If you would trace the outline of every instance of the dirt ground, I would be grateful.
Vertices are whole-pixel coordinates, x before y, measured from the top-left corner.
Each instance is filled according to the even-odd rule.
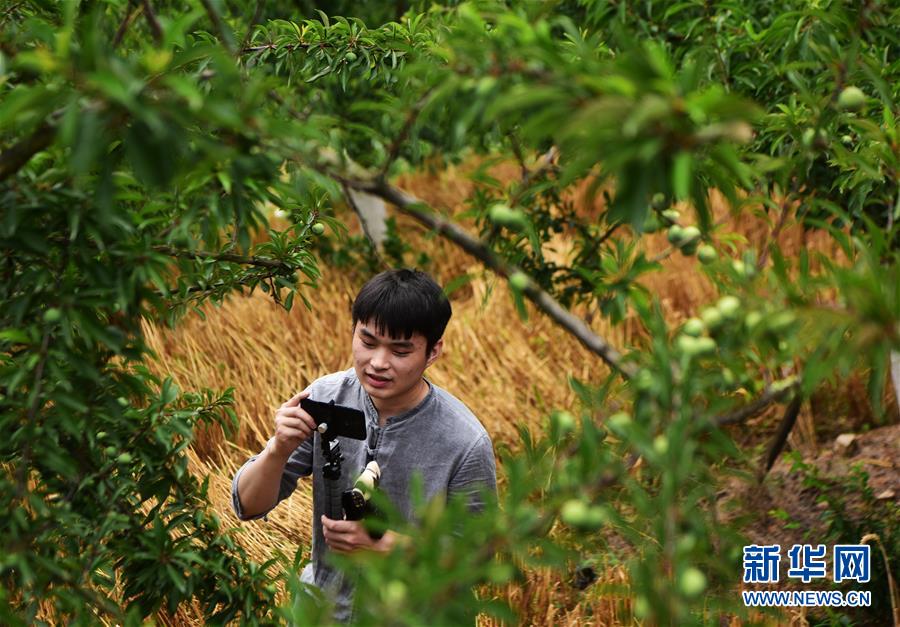
[[[860,588],[873,590],[873,608],[868,611],[841,611],[833,613],[858,625],[896,625],[890,601],[891,589],[884,571],[889,569],[895,581],[900,581],[900,556],[896,551],[900,533],[900,424],[893,424],[857,434],[845,434],[820,443],[814,455],[782,454],[762,482],[750,484],[733,482],[734,492],[723,491],[722,496],[732,504],[739,503],[738,513],[746,522],[743,529],[749,540],[760,545],[780,544],[782,548],[782,579],[778,586],[759,586],[765,588],[826,589],[830,582],[804,585],[784,578],[787,548],[795,544],[826,544],[829,548],[836,543],[860,544],[865,536],[876,533],[878,540],[870,539],[873,577],[871,583]],[[835,624],[835,616],[820,611],[800,612],[795,618],[798,624]],[[859,471],[867,475],[868,497],[864,496]],[[836,516],[837,508],[825,498],[826,494],[840,504],[841,515]],[[806,470],[796,467],[796,458],[801,458]]]

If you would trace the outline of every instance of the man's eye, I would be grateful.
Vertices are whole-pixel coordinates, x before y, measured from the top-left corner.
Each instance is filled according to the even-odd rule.
[[[410,352],[404,352],[394,351],[394,354],[397,356],[402,357],[406,356],[410,354]]]
[[[363,343],[366,347],[373,348],[375,347],[375,344],[366,340],[362,340]]]

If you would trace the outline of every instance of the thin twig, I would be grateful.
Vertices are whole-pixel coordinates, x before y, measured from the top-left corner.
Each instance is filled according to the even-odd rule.
[[[803,400],[801,394],[796,394],[787,408],[768,450],[765,461],[760,473],[759,479],[762,480],[769,471],[783,449],[787,439],[795,424],[800,411]]]
[[[524,156],[521,145],[516,134],[512,132],[509,137],[512,150],[520,167],[521,173],[521,178],[522,182],[528,180],[530,175],[530,171],[525,162]]]
[[[248,257],[232,253],[215,253],[204,251],[191,251],[175,248],[170,246],[160,245],[153,248],[156,251],[177,258],[196,259],[222,261],[255,266],[271,269],[292,271],[295,269],[291,265],[284,262],[267,258],[254,256]]]
[[[537,167],[527,172],[521,180],[516,190],[510,197],[509,204],[513,206],[517,205],[520,199],[528,188],[532,181],[550,171],[555,169],[557,160],[559,156],[559,152],[556,146],[551,146],[551,148],[539,158]]]
[[[8,149],[0,153],[0,182],[19,171],[34,155],[50,146],[56,134],[56,128],[48,123],[43,123],[29,136],[21,140]]]
[[[112,43],[112,48],[116,49],[121,42],[131,22],[143,8],[142,6],[134,7],[136,0],[129,0],[124,17],[117,30]]]
[[[142,0],[144,10],[144,14],[150,28],[155,43],[158,46],[162,44],[164,37],[163,31],[151,5],[149,0]]]
[[[242,41],[241,48],[243,50],[251,38],[254,28],[261,20],[263,11],[265,7],[266,0],[257,0],[256,8],[252,17],[246,34]]]
[[[757,399],[734,411],[717,417],[712,421],[719,427],[742,422],[757,415],[773,404],[783,399],[793,391],[794,393],[798,384],[792,377],[767,386],[763,392]]]
[[[398,209],[451,241],[496,273],[507,278],[520,270],[502,260],[481,242],[470,235],[458,225],[428,211],[424,202],[382,180],[364,181],[340,179],[345,185],[379,197],[395,205]],[[612,345],[589,328],[585,322],[564,308],[550,295],[532,282],[521,292],[542,311],[576,338],[588,349],[627,379],[634,376],[636,369],[633,364],[626,363],[621,355]]]
[[[412,128],[434,89],[429,88],[419,99],[408,112],[399,134],[395,137],[390,146],[388,152],[388,156],[379,174],[380,177],[385,177],[390,167],[399,155],[399,152],[403,144],[407,139]]]
[[[209,0],[201,0],[201,4],[203,5],[215,28],[223,44],[231,55],[233,55],[237,53],[236,47],[223,20]]]

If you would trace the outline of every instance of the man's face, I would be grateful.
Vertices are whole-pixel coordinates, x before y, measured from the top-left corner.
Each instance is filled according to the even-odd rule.
[[[414,401],[421,389],[423,372],[441,354],[442,340],[438,341],[430,353],[426,355],[427,339],[418,333],[407,339],[382,335],[374,323],[360,321],[355,325],[352,343],[354,369],[365,390],[375,402],[379,411],[411,409],[405,405]]]

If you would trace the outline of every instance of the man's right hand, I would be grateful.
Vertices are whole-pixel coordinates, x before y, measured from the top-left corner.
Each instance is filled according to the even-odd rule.
[[[272,454],[277,457],[287,459],[295,449],[308,439],[316,429],[315,421],[300,405],[301,401],[309,396],[309,390],[298,393],[287,401],[277,410],[275,418],[275,433],[269,444]]]

